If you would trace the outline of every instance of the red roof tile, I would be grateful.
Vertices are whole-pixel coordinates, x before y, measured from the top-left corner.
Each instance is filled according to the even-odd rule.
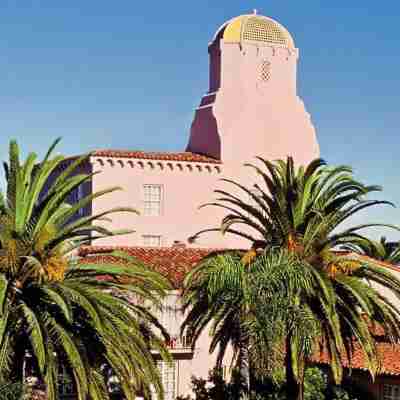
[[[167,278],[175,288],[181,287],[184,277],[200,260],[218,249],[195,248],[179,247],[136,247],[124,246],[120,247],[106,246],[84,246],[79,251],[79,255],[84,258],[82,262],[109,262],[118,261],[108,254],[116,250],[121,250],[138,259],[142,262],[160,273]],[[378,262],[383,266],[400,272],[400,267],[384,262]],[[358,257],[367,261],[372,261],[369,257],[360,256],[352,253],[347,254]],[[377,337],[383,333],[378,333],[378,328],[375,328]]]
[[[112,150],[105,149],[101,150],[97,150],[91,153],[94,156],[100,157],[123,158],[132,158],[136,159],[157,160],[171,161],[194,162],[206,163],[221,164],[221,161],[210,157],[199,154],[188,152],[178,152],[174,153],[170,152],[148,152],[140,151],[118,150]]]
[[[110,255],[111,251],[119,250],[123,251],[139,260],[168,279],[176,289],[182,287],[183,280],[185,276],[201,259],[217,250],[215,249],[188,248],[172,247],[112,247],[88,246],[80,248],[79,255],[83,258],[82,263],[103,262],[115,262],[118,260]]]
[[[379,342],[377,345],[377,349],[381,366],[379,370],[379,375],[391,375],[400,376],[400,344],[393,344],[385,342]],[[354,353],[350,365],[345,357],[342,361],[345,367],[355,369],[367,371],[368,370],[364,355],[359,345],[356,345]],[[329,364],[330,359],[327,353],[323,352],[312,360],[318,364]]]
[[[123,247],[100,246],[85,246],[79,249],[79,255],[83,258],[81,262],[85,263],[100,262],[114,262],[118,260],[110,255],[111,252],[117,250],[123,251],[139,260],[168,279],[176,289],[181,288],[185,276],[201,259],[219,249],[168,247]],[[400,376],[400,344],[392,344],[384,342],[378,342],[377,347],[381,363],[380,374]],[[343,365],[348,368],[358,369],[367,371],[363,353],[359,346],[356,344],[350,367],[347,359],[343,358]],[[320,364],[329,364],[329,358],[328,353],[324,352],[314,357],[313,362]],[[382,335],[382,330],[375,326],[375,333],[378,337]],[[390,264],[382,263],[383,266],[387,266],[398,270],[398,268]]]
[[[383,341],[384,331],[380,325],[374,324],[376,325],[369,327],[379,342],[377,344],[377,351],[379,356],[381,368],[380,369],[379,374],[400,376],[400,344],[393,344]],[[344,356],[342,362],[345,367],[367,371],[368,370],[364,355],[359,345],[355,345],[355,349],[351,361],[351,366],[348,362],[347,358]],[[381,266],[395,271],[400,272],[400,267],[396,265],[387,262],[376,260],[370,257],[350,252],[345,252],[339,251],[338,254],[348,255],[351,257],[358,258],[367,262],[372,262]],[[325,364],[329,364],[329,357],[327,353],[323,352],[314,358],[313,361],[318,363]]]

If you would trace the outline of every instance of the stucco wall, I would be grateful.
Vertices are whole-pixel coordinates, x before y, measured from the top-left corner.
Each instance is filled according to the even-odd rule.
[[[241,43],[226,43],[221,40],[210,45],[210,73],[213,92],[204,96],[196,113],[191,129],[191,134],[187,150],[215,156],[219,153],[229,175],[237,170],[237,164],[251,160],[256,156],[262,156],[269,159],[283,158],[292,154],[298,163],[305,163],[320,155],[314,127],[301,99],[297,96],[297,72],[298,50],[275,47],[267,44]],[[269,71],[266,77],[265,68]]]
[[[209,355],[210,337],[209,332],[205,331],[199,338],[193,351],[183,343],[178,339],[175,344],[170,346],[171,353],[175,361],[176,381],[176,388],[175,392],[176,396],[185,395],[191,392],[191,376],[207,378],[210,370],[214,368],[216,360],[216,354]],[[172,291],[163,302],[163,310],[155,313],[168,331],[172,338],[177,338],[180,334],[180,329],[185,317],[181,305],[179,291]],[[229,347],[226,353],[226,362],[225,366],[230,364],[229,363],[232,352]]]
[[[142,235],[162,235],[162,246],[170,246],[176,241],[187,242],[188,237],[205,228],[215,226],[219,223],[222,213],[217,209],[212,207],[198,210],[199,206],[213,199],[213,190],[219,185],[218,181],[223,175],[221,165],[200,163],[182,163],[152,162],[123,159],[92,158],[93,169],[102,171],[93,178],[93,189],[97,191],[112,186],[120,186],[124,190],[113,193],[95,201],[93,205],[93,212],[98,213],[112,207],[127,206],[136,208],[142,215],[123,213],[115,214],[111,222],[105,224],[115,229],[134,229],[135,233],[119,237],[108,238],[97,244],[142,246]],[[143,216],[143,187],[146,184],[162,185],[163,189],[162,208],[160,216]],[[195,246],[214,247],[221,247],[228,246],[229,242],[219,234],[204,235]]]

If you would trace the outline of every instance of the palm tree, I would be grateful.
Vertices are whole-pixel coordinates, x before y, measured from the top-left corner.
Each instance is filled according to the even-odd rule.
[[[121,253],[113,253],[114,263],[104,263],[95,258],[81,260],[72,253],[77,247],[97,239],[128,232],[114,232],[101,225],[101,221],[116,212],[136,212],[130,208],[115,208],[96,215],[78,218],[77,212],[96,198],[119,189],[111,188],[89,195],[71,205],[67,202],[78,187],[90,181],[91,175],[78,172],[78,168],[87,160],[87,156],[67,161],[61,156],[51,157],[57,141],[51,146],[43,161],[38,163],[35,153],[29,154],[25,162],[21,163],[17,144],[13,140],[10,144],[10,160],[5,166],[7,186],[6,195],[0,194],[0,380],[21,382],[28,360],[34,375],[46,383],[48,400],[56,399],[57,375],[62,368],[71,377],[79,399],[108,399],[106,372],[111,371],[118,379],[126,398],[134,399],[136,393],[149,394],[152,387],[162,398],[163,392],[159,375],[150,350],[155,349],[168,359],[168,354],[158,333],[167,334],[145,304],[159,305],[169,286],[162,276],[148,270],[132,258]]]
[[[208,256],[193,270],[186,276],[184,285],[185,289],[183,297],[183,308],[188,314],[181,328],[182,333],[187,329],[194,345],[205,328],[212,322],[211,330],[212,340],[209,351],[213,352],[218,347],[218,351],[216,367],[221,368],[224,355],[228,344],[233,345],[233,353],[232,364],[240,371],[241,383],[246,394],[249,390],[248,349],[248,336],[244,325],[247,320],[252,306],[250,300],[250,292],[251,272],[244,267],[241,261],[242,253],[235,251],[227,251],[220,254]]]
[[[399,243],[393,242],[388,242],[384,236],[382,236],[379,241],[371,240],[366,240],[363,238],[359,238],[359,240],[354,242],[354,243],[343,246],[343,250],[349,251],[353,252],[357,254],[364,255],[377,260],[397,265],[400,263],[400,247]]]
[[[252,378],[262,378],[266,372],[272,374],[283,359],[282,342],[287,325],[295,323],[298,330],[302,330],[301,341],[302,348],[306,348],[311,333],[319,326],[309,317],[310,313],[299,307],[292,301],[301,286],[308,294],[312,285],[316,283],[309,271],[305,270],[295,255],[279,248],[272,251],[261,253],[250,265],[243,262],[244,253],[236,250],[211,254],[204,259],[186,276],[184,284],[183,305],[187,315],[182,327],[182,332],[190,332],[194,344],[202,333],[210,328],[211,341],[210,352],[217,350],[216,367],[221,368],[229,345],[233,348],[231,365],[239,374],[242,391],[238,394],[245,398],[253,391]]]
[[[383,201],[365,199],[366,195],[381,190],[376,186],[367,186],[355,180],[349,167],[329,167],[321,160],[315,160],[306,167],[296,168],[291,157],[284,161],[270,162],[259,157],[262,167],[247,164],[255,170],[262,183],[248,187],[231,180],[223,180],[233,186],[236,192],[244,194],[246,199],[252,199],[252,205],[245,201],[238,194],[217,190],[219,197],[215,202],[205,205],[223,208],[229,213],[223,220],[220,228],[206,229],[198,234],[217,230],[239,236],[250,241],[252,249],[241,260],[251,268],[256,259],[257,251],[267,253],[279,248],[294,254],[303,267],[304,273],[313,278],[304,280],[308,285],[299,286],[290,306],[298,309],[298,316],[305,312],[317,326],[312,342],[314,348],[324,349],[329,354],[333,376],[338,383],[342,377],[343,364],[342,355],[350,360],[355,343],[361,346],[366,356],[368,368],[373,375],[377,372],[379,364],[373,335],[369,325],[376,323],[381,325],[390,341],[398,340],[400,331],[400,312],[383,296],[365,282],[373,282],[385,287],[400,299],[400,281],[378,263],[336,252],[340,246],[350,246],[367,239],[361,235],[360,230],[378,224],[367,224],[339,230],[341,224],[350,220],[353,215],[376,205],[389,204]],[[289,318],[286,324],[285,345],[285,363],[288,392],[288,398],[303,399],[303,389],[304,369],[310,352],[301,343],[310,343],[302,335],[303,329],[296,323],[303,322],[301,318]],[[198,284],[201,280],[188,281],[187,293],[200,300],[202,291],[207,291],[209,286]],[[187,323],[190,327],[193,316],[189,313]],[[217,312],[208,317],[212,320],[219,317]],[[229,325],[223,328],[229,330]]]

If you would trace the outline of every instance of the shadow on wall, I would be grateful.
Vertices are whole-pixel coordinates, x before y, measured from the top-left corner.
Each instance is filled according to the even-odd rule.
[[[191,127],[191,133],[189,143],[186,150],[188,151],[205,155],[221,160],[221,142],[216,119],[213,113],[213,109],[210,104],[197,109],[194,120]]]

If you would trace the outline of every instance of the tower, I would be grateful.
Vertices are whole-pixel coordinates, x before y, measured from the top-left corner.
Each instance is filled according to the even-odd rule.
[[[284,158],[290,154],[299,163],[306,163],[319,155],[319,149],[313,125],[302,101],[297,94],[297,65],[299,52],[290,33],[280,24],[271,18],[255,14],[237,16],[222,25],[217,31],[208,48],[210,60],[209,88],[196,111],[192,125],[187,150],[220,159],[229,170],[237,164],[253,160],[256,155],[271,159]]]

